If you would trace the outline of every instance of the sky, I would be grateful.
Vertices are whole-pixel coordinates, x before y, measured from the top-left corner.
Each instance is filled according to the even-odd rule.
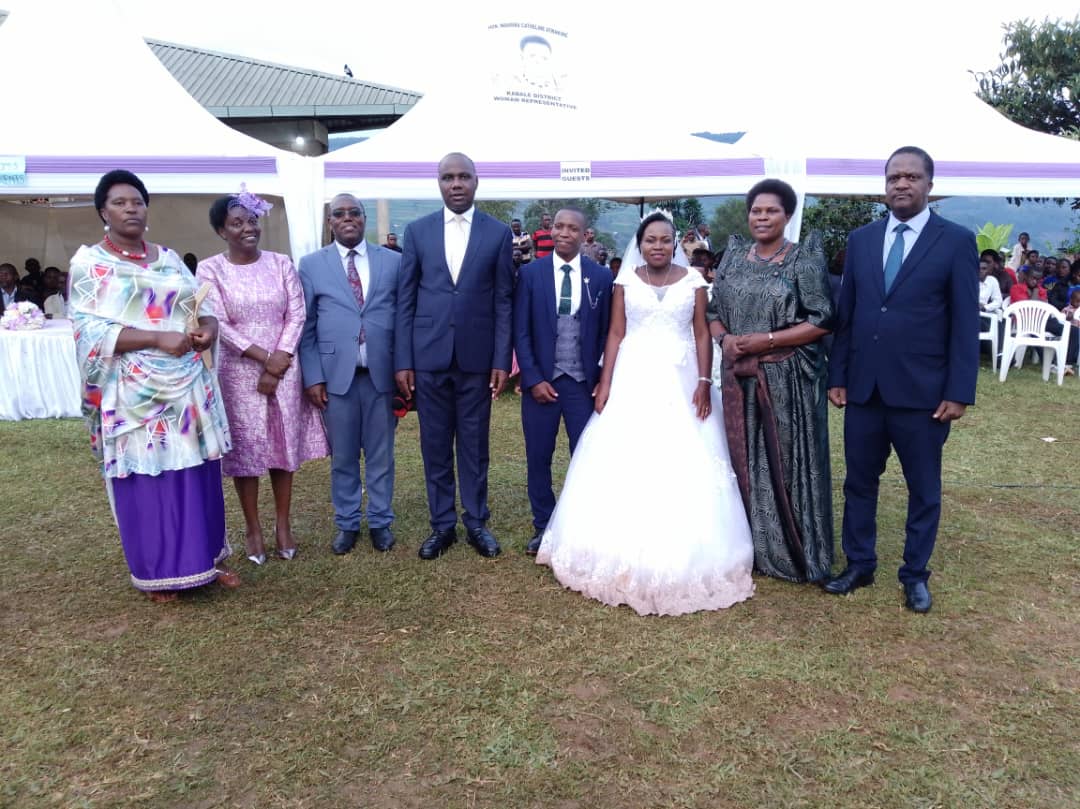
[[[877,92],[889,75],[975,86],[968,72],[998,65],[1003,23],[1014,19],[1075,18],[1076,0],[966,0],[910,0],[895,8],[892,25],[886,24],[884,7],[861,0],[764,0],[739,4],[693,0],[675,5],[601,1],[546,0],[540,16],[529,2],[510,4],[503,0],[469,0],[455,5],[431,0],[401,0],[379,3],[226,2],[209,0],[0,0],[0,6],[12,10],[29,3],[100,2],[104,13],[117,12],[141,35],[338,74],[347,62],[357,78],[427,93],[452,80],[455,68],[476,58],[484,29],[491,22],[544,22],[569,32],[587,47],[589,62],[612,80],[605,83],[605,103],[645,122],[665,100],[650,91],[645,98],[633,94],[643,74],[649,86],[670,87],[675,109],[685,114],[714,104],[733,105],[760,93],[774,94],[781,105],[784,94],[807,91],[799,82],[809,67],[834,72],[857,91]],[[844,102],[819,87],[823,103]]]

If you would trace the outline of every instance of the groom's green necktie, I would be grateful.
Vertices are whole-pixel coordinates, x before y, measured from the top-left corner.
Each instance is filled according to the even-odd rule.
[[[900,222],[894,229],[894,240],[885,262],[884,269],[884,286],[886,293],[888,293],[903,263],[905,245],[904,232],[911,229],[909,225]]]
[[[558,312],[559,315],[568,315],[571,313],[572,299],[572,288],[570,275],[573,268],[568,264],[564,264],[561,268],[564,275],[561,285]]]

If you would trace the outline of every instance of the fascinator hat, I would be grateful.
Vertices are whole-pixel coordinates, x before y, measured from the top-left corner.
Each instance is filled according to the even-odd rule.
[[[250,213],[257,217],[265,216],[273,207],[273,205],[247,189],[246,183],[242,183],[238,194],[233,196],[229,208],[242,207]]]

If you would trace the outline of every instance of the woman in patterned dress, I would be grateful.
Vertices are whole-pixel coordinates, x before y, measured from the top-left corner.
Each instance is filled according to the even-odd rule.
[[[294,266],[288,256],[258,249],[261,232],[259,220],[272,206],[246,190],[237,195],[222,197],[212,204],[209,215],[211,227],[227,244],[225,252],[199,262],[196,275],[200,282],[210,284],[209,302],[219,314],[221,341],[219,378],[233,438],[233,450],[223,461],[223,473],[233,479],[246,524],[245,543],[247,559],[260,566],[267,559],[258,508],[259,477],[268,472],[274,496],[276,556],[290,561],[298,551],[290,520],[293,474],[304,461],[327,456],[328,450],[320,417],[303,396],[300,371],[293,358],[306,317],[303,291]]]
[[[178,591],[216,581],[230,588],[239,584],[238,576],[223,565],[230,551],[226,538],[220,460],[230,447],[229,430],[216,379],[203,361],[200,353],[212,349],[219,328],[210,307],[202,308],[195,324],[196,282],[173,251],[145,241],[149,195],[143,183],[131,172],[115,169],[102,177],[94,193],[95,206],[105,226],[104,239],[93,246],[81,246],[71,261],[69,304],[84,387],[83,410],[90,433],[92,450],[99,461],[134,586],[156,601],[175,601]]]
[[[711,335],[722,348],[724,414],[729,447],[752,528],[757,571],[794,582],[821,581],[829,575],[833,556],[833,519],[825,386],[826,370],[821,338],[831,330],[833,310],[823,249],[816,233],[801,245],[787,241],[783,232],[798,203],[794,190],[783,181],[768,179],[752,187],[746,198],[752,245],[733,235],[716,274],[708,313]]]

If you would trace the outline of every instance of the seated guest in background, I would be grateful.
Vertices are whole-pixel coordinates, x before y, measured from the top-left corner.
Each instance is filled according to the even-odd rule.
[[[987,249],[980,252],[980,262],[986,261],[989,266],[989,275],[997,281],[1001,297],[1006,298],[1016,280],[1015,272],[1010,268],[1002,266],[1000,254],[996,250]]]
[[[225,243],[225,251],[200,262],[196,278],[212,287],[207,299],[218,319],[221,342],[218,353],[218,376],[232,437],[233,450],[222,460],[222,473],[232,478],[245,521],[245,554],[257,566],[267,561],[258,507],[260,476],[268,474],[274,497],[276,557],[291,561],[298,549],[291,530],[291,502],[294,472],[306,461],[329,454],[319,414],[302,395],[301,370],[294,360],[305,321],[304,294],[290,257],[258,248],[262,230],[258,221],[273,206],[246,190],[238,195],[220,197],[209,207],[210,226]]]
[[[183,257],[183,263],[192,274],[195,274],[197,270],[199,261],[196,255],[191,252],[186,252]]]
[[[19,279],[15,265],[3,262],[0,266],[0,315],[2,315],[7,306],[23,301],[32,300],[19,286]]]
[[[512,247],[520,251],[522,258],[522,264],[528,264],[533,258],[534,247],[532,239],[527,233],[522,232],[521,219],[515,218],[511,220]]]
[[[43,274],[43,304],[42,308],[47,318],[67,318],[67,290],[62,285],[60,270],[56,267],[47,267]]]
[[[1021,269],[1018,282],[1010,289],[1010,303],[1014,303],[1029,300],[1047,301],[1046,291],[1041,285],[1041,271],[1029,267],[1029,269]]]
[[[979,307],[981,313],[990,314],[1000,313],[1002,309],[1002,297],[998,280],[991,275],[993,262],[984,256],[979,263],[979,277],[980,281],[979,294]]]
[[[1014,270],[1018,269],[1024,262],[1024,255],[1028,248],[1030,238],[1028,232],[1020,232],[1018,239],[1018,243],[1012,248],[1011,255],[1007,263],[1008,267]]]
[[[590,228],[585,229],[584,240],[581,246],[581,255],[585,256],[594,261],[598,262],[598,252],[603,249],[603,245],[596,241],[594,228]]]
[[[1080,258],[1071,262],[1071,270],[1069,288],[1069,295],[1071,300],[1073,292],[1080,288]]]
[[[392,232],[387,234],[386,243],[382,246],[388,249],[400,253],[402,252],[402,248],[398,243],[398,239],[397,234]]]
[[[541,258],[550,255],[554,252],[554,244],[551,231],[552,223],[552,218],[550,214],[544,213],[541,217],[541,227],[533,232],[532,239],[535,249],[535,258]]]
[[[24,266],[25,272],[20,282],[20,286],[23,282],[30,283],[34,287],[36,300],[40,303],[44,280],[40,261],[33,257],[26,259]]]
[[[608,258],[608,252],[605,246],[601,245],[599,250],[597,252],[596,262],[602,266],[607,266]]]
[[[609,267],[612,273],[613,278],[617,276],[621,268],[622,263],[622,259],[619,257],[615,257],[610,260]]]
[[[1042,285],[1047,289],[1047,301],[1062,311],[1069,303],[1069,293],[1070,265],[1068,260],[1062,257],[1056,260],[1048,260],[1048,264],[1052,263],[1055,265],[1053,275],[1048,271]]]

